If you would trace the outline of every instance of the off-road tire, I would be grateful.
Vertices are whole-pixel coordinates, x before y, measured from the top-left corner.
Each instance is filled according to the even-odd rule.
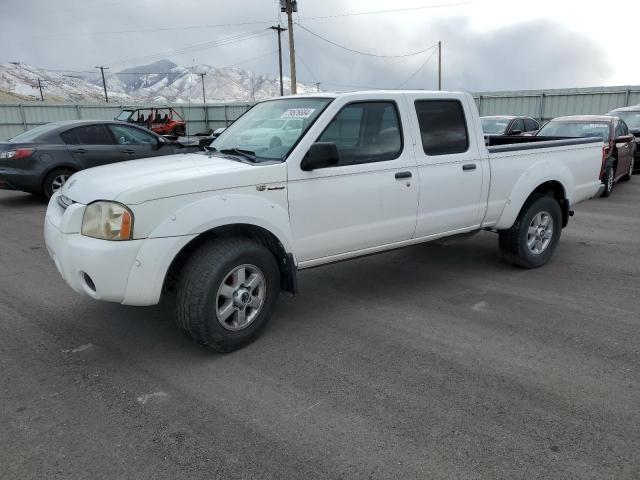
[[[59,168],[53,170],[47,174],[43,182],[42,189],[42,193],[47,200],[50,199],[54,192],[55,187],[54,184],[61,176],[66,176],[67,178],[75,173],[75,171],[71,169],[67,168]]]
[[[280,291],[280,278],[278,266],[275,257],[266,247],[250,240],[239,238],[222,238],[212,240],[202,245],[192,253],[182,269],[177,284],[175,303],[176,307],[175,320],[191,339],[200,344],[217,352],[226,353],[242,347],[254,340],[266,325],[270,317]],[[263,305],[255,319],[243,329],[238,331],[227,330],[220,324],[216,315],[218,289],[230,271],[239,266],[244,264],[256,265],[264,275],[266,286],[266,295]]]
[[[537,268],[547,263],[553,255],[561,235],[562,225],[562,212],[558,202],[554,197],[541,195],[530,197],[522,208],[514,224],[510,229],[499,231],[499,247],[506,261],[524,268]],[[536,254],[531,251],[527,245],[528,229],[534,217],[541,212],[549,212],[553,225],[553,232],[552,237],[547,247],[542,253]]]

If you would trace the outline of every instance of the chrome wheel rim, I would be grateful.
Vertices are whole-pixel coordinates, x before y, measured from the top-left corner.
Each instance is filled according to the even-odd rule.
[[[548,247],[552,240],[554,231],[553,220],[548,211],[541,211],[534,216],[530,223],[527,234],[527,245],[530,252],[537,255],[542,254]]]
[[[248,327],[259,315],[263,307],[266,296],[266,281],[263,273],[256,265],[243,264],[230,271],[225,277],[217,291],[215,308],[217,320],[223,328],[232,331],[238,331]]]
[[[613,169],[610,169],[608,174],[607,181],[607,188],[610,192],[612,190],[614,181],[614,173]]]
[[[61,189],[66,182],[70,176],[71,175],[65,174],[62,174],[55,176],[52,182],[52,192],[55,192]]]

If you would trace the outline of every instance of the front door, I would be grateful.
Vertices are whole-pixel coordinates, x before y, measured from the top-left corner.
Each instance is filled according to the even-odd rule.
[[[400,95],[396,94],[383,101],[365,101],[330,105],[335,117],[315,141],[336,143],[339,154],[339,165],[309,171],[301,171],[299,162],[289,164],[288,188],[290,217],[297,258],[300,266],[309,266],[354,252],[411,239],[415,228],[418,193],[417,171],[410,141],[406,141],[404,135],[409,136],[408,127],[401,122],[401,112],[406,111]]]
[[[126,125],[114,124],[109,124],[108,127],[114,137],[119,149],[123,156],[123,160],[131,160],[173,153],[173,149],[169,148],[162,148],[156,136],[142,129],[131,127]]]

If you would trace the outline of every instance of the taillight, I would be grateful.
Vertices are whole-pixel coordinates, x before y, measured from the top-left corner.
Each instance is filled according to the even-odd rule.
[[[12,159],[16,160],[26,158],[30,156],[34,153],[35,149],[31,148],[19,148],[17,149],[0,152],[0,158],[8,159]]]

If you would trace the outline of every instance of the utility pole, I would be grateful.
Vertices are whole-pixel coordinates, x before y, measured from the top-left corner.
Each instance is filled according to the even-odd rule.
[[[293,29],[293,21],[292,14],[298,11],[297,4],[297,0],[280,0],[281,7],[281,11],[287,13],[288,23],[289,49],[290,58],[291,80],[291,94],[296,94],[297,92],[296,67],[295,62],[295,53]]]
[[[440,40],[438,43],[438,90],[442,90],[442,43]]]
[[[278,40],[279,65],[280,92],[280,96],[284,96],[283,81],[283,75],[282,56],[281,33],[287,30],[279,25],[277,26],[272,26],[268,28],[277,32]]]
[[[40,93],[42,103],[43,101],[44,103],[43,90],[43,86],[39,77],[38,80],[38,86]]]
[[[201,76],[202,84],[203,101],[204,109],[205,124],[205,128],[208,129],[209,125],[208,124],[208,111],[206,103],[205,88],[205,82],[204,77],[208,74],[205,72],[203,72],[199,74]]]
[[[108,103],[108,97],[106,83],[104,72],[105,69],[109,69],[109,67],[99,66],[94,67],[101,70],[103,85],[104,90],[105,98],[106,103]]]

